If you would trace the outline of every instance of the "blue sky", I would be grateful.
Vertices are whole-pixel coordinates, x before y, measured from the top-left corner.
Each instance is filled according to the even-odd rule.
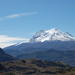
[[[75,36],[75,0],[0,0],[0,35],[3,35],[13,37],[29,38],[34,34],[32,33],[34,33],[40,30],[45,30],[53,28],[58,28],[62,30],[63,31],[68,32]]]

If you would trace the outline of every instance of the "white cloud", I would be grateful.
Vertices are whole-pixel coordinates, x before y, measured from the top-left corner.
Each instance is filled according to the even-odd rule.
[[[0,35],[0,47],[3,47],[1,48],[8,46],[19,43],[20,42],[28,42],[29,40],[30,39],[16,37],[10,37],[6,35]]]
[[[30,12],[26,13],[23,13],[13,14],[2,17],[0,17],[0,20],[9,19],[16,18],[24,16],[29,16],[38,14],[38,12]]]
[[[0,43],[0,48],[3,48],[9,46],[16,44],[17,43]]]

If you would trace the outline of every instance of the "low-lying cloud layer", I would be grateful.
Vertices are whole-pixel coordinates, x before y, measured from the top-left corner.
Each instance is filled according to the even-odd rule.
[[[1,48],[15,44],[19,43],[20,42],[28,42],[29,40],[30,39],[16,37],[10,37],[6,35],[0,35],[0,46]]]

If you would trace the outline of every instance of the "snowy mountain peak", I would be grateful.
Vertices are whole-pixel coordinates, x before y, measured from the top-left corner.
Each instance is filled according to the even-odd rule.
[[[54,29],[47,30],[45,31],[49,31],[52,32],[50,31],[55,32],[59,32],[60,30],[56,28],[52,28]]]
[[[72,40],[70,41],[75,40],[75,37],[71,36],[69,33],[65,33],[56,28],[52,28],[54,29],[46,30],[42,30],[36,33],[30,40],[32,42],[38,42],[51,41],[59,40],[62,41],[68,41]]]
[[[61,31],[59,29],[55,28],[52,29],[44,31],[47,33],[55,34],[56,33],[60,33]]]

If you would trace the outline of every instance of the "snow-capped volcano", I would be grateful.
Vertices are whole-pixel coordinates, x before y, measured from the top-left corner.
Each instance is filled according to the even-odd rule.
[[[68,63],[72,65],[75,65],[75,58],[74,60],[75,56],[75,36],[74,38],[71,34],[63,32],[58,29],[54,29],[56,28],[49,30],[44,31],[46,30],[42,30],[38,32],[31,38],[29,42],[16,45],[14,45],[4,48],[4,51],[8,54],[18,58],[25,59],[36,58],[44,60],[55,61],[62,61],[66,63]]]
[[[65,33],[59,30],[59,29],[54,28],[52,29],[44,31],[46,30],[42,30],[36,33],[30,40],[32,42],[38,42],[51,41],[59,40],[62,41],[70,41],[75,40],[75,37],[71,36],[69,33]]]

